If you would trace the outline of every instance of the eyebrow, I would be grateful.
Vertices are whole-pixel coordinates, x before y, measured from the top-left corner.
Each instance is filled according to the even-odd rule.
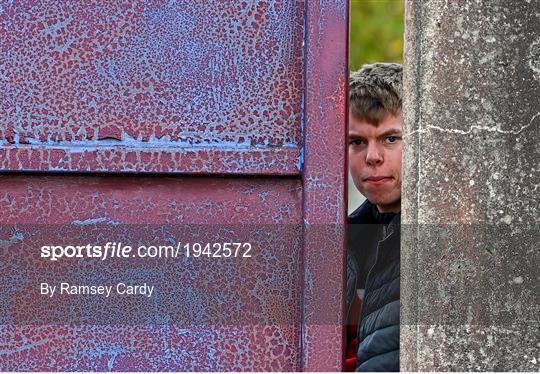
[[[395,135],[396,136],[401,136],[402,134],[402,130],[398,129],[390,129],[378,135],[378,138],[382,138]],[[348,135],[348,139],[350,140],[354,140],[358,139],[365,140],[365,137],[362,136],[356,133],[349,133]]]
[[[402,135],[402,131],[398,129],[390,129],[377,136],[380,138],[381,138],[394,135],[400,136]]]
[[[348,139],[363,139],[365,138],[357,134],[353,133],[349,133],[348,135]]]

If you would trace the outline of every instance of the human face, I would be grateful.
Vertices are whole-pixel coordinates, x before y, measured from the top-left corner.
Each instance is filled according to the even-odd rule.
[[[402,149],[402,130],[403,118],[401,112],[398,116],[388,115],[377,127],[363,120],[359,120],[353,115],[349,114],[349,167],[354,182],[357,188],[371,203],[376,205],[380,213],[392,212],[397,213],[401,211],[401,171]]]

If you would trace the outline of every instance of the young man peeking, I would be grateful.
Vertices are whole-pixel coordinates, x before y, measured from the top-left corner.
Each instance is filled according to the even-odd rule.
[[[348,217],[347,319],[347,353],[345,371],[399,371],[400,267],[401,158],[402,154],[402,65],[387,63],[377,63],[365,66],[351,75],[349,85],[349,131],[348,140],[350,172],[355,185],[367,200]]]

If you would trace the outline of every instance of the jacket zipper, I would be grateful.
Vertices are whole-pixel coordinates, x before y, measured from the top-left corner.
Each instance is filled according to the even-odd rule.
[[[383,225],[382,229],[383,231],[382,240],[378,241],[377,246],[376,255],[374,263],[370,269],[366,278],[366,286],[364,294],[364,300],[362,300],[362,306],[360,316],[357,327],[357,341],[358,347],[360,344],[360,337],[361,323],[363,320],[365,312],[364,303],[365,299],[367,295],[367,288],[370,277],[373,270],[376,266],[378,261],[381,241],[382,242],[387,239],[386,232],[387,234],[387,225]]]

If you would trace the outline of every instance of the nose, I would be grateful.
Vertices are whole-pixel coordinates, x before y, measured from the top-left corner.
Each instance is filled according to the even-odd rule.
[[[382,151],[378,146],[377,144],[371,143],[372,144],[368,144],[366,156],[366,164],[373,166],[375,166],[383,163],[383,155]]]

